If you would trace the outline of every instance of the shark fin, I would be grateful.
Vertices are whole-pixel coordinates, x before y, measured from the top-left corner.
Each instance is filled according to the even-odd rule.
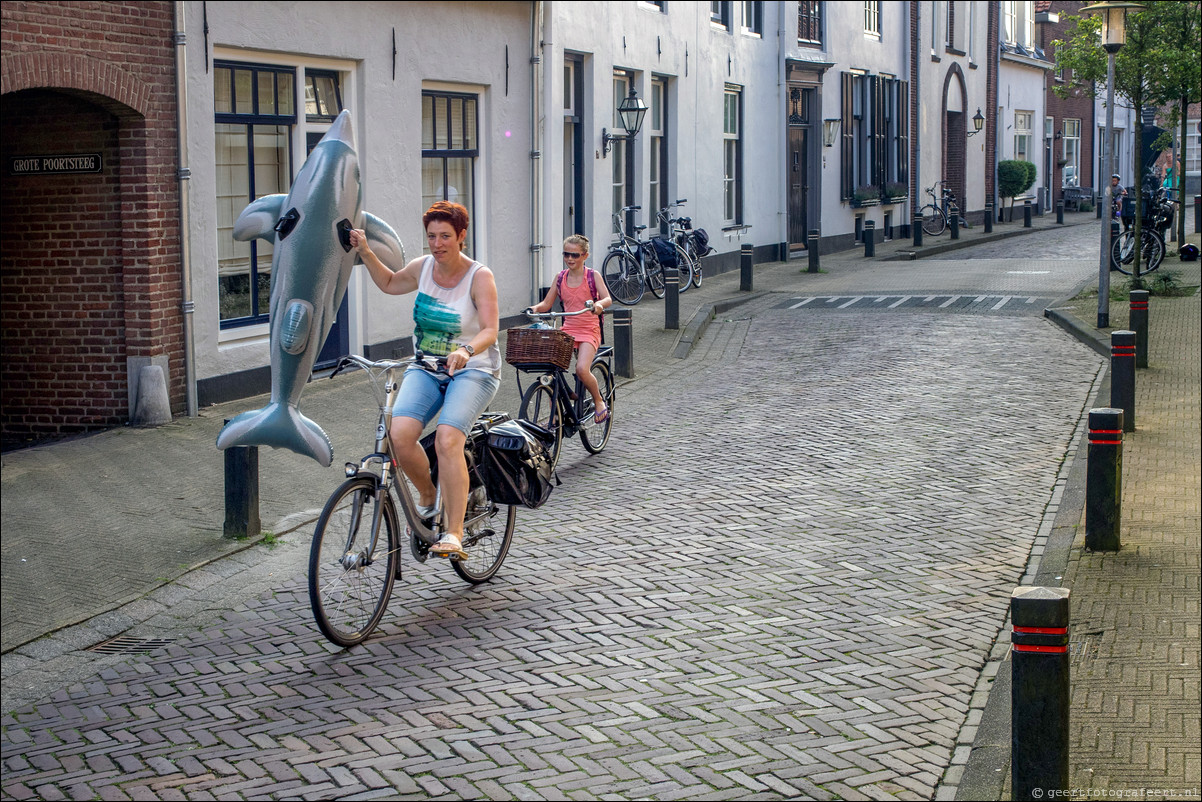
[[[216,442],[217,448],[222,450],[236,446],[265,446],[288,449],[302,455],[311,457],[325,468],[332,463],[333,451],[329,438],[319,425],[301,414],[297,408],[286,404],[274,402],[263,408],[242,413],[229,421],[220,432]]]
[[[396,271],[405,266],[405,258],[404,247],[398,235],[390,225],[381,219],[364,211],[364,230],[371,249],[383,263]]]
[[[282,213],[284,202],[288,196],[281,194],[262,196],[246,206],[234,223],[233,238],[237,241],[247,241],[257,238],[262,238],[274,242],[276,237],[275,228]]]

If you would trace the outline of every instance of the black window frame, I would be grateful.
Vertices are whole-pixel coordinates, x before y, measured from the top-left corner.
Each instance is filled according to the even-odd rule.
[[[447,192],[449,185],[448,159],[467,159],[470,166],[470,178],[469,203],[463,204],[471,216],[476,215],[476,174],[477,160],[480,156],[479,135],[480,96],[476,93],[423,89],[421,93],[423,103],[428,96],[432,100],[431,142],[435,147],[426,149],[423,135],[421,159],[442,159],[442,175],[443,199],[447,200]],[[445,118],[448,122],[447,129],[449,133],[450,103],[453,99],[464,100],[465,110],[461,119],[462,127],[459,132],[460,142],[467,142],[467,123],[469,116],[466,112],[466,105],[469,101],[475,108],[470,116],[473,128],[470,141],[476,146],[471,148],[451,148],[452,138],[448,134],[445,143],[448,147],[440,147],[438,121],[440,117],[434,105],[439,99],[446,102]],[[475,227],[469,227],[465,253],[475,255]]]
[[[823,27],[825,15],[824,0],[799,0],[798,7],[798,33],[797,37],[799,45],[822,48],[824,32]]]

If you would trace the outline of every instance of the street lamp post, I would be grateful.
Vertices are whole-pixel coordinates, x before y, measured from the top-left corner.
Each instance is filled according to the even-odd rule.
[[[1111,235],[1113,221],[1111,176],[1115,173],[1115,157],[1113,145],[1114,103],[1114,76],[1116,55],[1125,42],[1125,29],[1126,15],[1129,10],[1141,10],[1145,7],[1138,3],[1118,2],[1100,2],[1080,9],[1081,14],[1099,14],[1102,19],[1101,39],[1103,48],[1107,54],[1107,93],[1105,139],[1103,143],[1106,167],[1103,182],[1104,187],[1101,244],[1099,268],[1097,328],[1109,328],[1109,287]]]

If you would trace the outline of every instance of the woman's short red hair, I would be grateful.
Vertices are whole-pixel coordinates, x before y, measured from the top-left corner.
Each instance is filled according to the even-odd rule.
[[[441,200],[432,204],[422,218],[424,228],[429,226],[430,222],[437,220],[445,221],[451,224],[457,234],[465,232],[469,224],[469,217],[467,209],[462,204]]]

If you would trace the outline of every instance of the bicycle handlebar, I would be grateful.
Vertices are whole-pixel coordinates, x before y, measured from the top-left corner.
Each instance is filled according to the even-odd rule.
[[[429,356],[418,350],[414,356],[403,358],[399,360],[387,360],[373,361],[354,354],[343,356],[330,376],[332,379],[345,369],[353,365],[368,371],[386,371],[413,364],[417,364],[424,369],[430,372],[438,373],[446,371],[446,357],[435,357]]]
[[[594,303],[591,299],[585,301],[585,309],[574,312],[553,312],[539,313],[535,312],[529,307],[523,310],[525,315],[531,320],[535,320],[571,317],[587,313],[592,311]]]

